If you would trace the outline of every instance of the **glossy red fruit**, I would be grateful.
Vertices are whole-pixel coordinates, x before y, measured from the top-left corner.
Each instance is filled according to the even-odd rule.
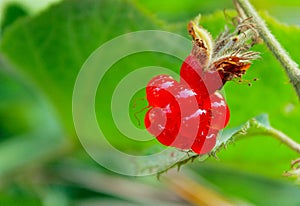
[[[182,83],[180,83],[178,87],[175,90],[175,97],[180,109],[181,122],[181,126],[179,131],[178,140],[176,141],[180,142],[180,144],[182,149],[190,149],[194,141],[197,136],[200,121],[202,117],[198,111],[199,110],[197,98],[197,94],[190,88],[188,84]]]
[[[217,136],[220,130],[224,128],[228,123],[230,116],[229,108],[223,96],[218,92],[216,92],[209,97],[205,99],[199,104],[199,108],[202,108],[202,111],[205,111],[205,116],[200,123],[198,132],[197,137],[194,142],[191,148],[195,153],[200,154],[204,154],[210,152],[214,147],[216,143]]]
[[[178,82],[170,76],[168,75],[160,75],[151,79],[148,84],[146,88],[146,92],[147,98],[149,105],[156,107],[164,107],[172,101],[176,101],[175,100],[174,94],[172,94],[174,89],[178,86]]]
[[[195,153],[200,154],[205,154],[211,151],[214,147],[216,143],[216,140],[219,130],[216,130],[207,128],[206,132],[205,130],[202,136],[200,133],[198,137],[194,142],[194,143],[191,148]]]
[[[173,90],[174,92],[174,96],[180,108],[180,112],[182,115],[183,116],[189,115],[195,112],[198,108],[198,103],[197,99],[198,94],[186,84],[184,83],[179,83],[177,87]]]
[[[209,94],[210,95],[214,93],[218,90],[222,88],[223,87],[223,83],[222,78],[218,72],[214,70],[209,70],[211,71],[206,71],[204,75],[203,76],[203,82],[206,88]],[[203,88],[199,88],[200,91]]]
[[[180,72],[181,78],[179,83],[170,76],[166,75],[160,75],[151,79],[146,88],[147,99],[151,108],[146,114],[145,119],[145,125],[148,131],[155,136],[160,143],[167,146],[172,146],[181,149],[190,149],[199,154],[204,154],[210,152],[216,144],[216,140],[219,130],[224,128],[227,124],[230,116],[228,107],[222,95],[215,91],[223,86],[220,78],[218,72],[214,71],[203,71],[199,61],[193,56],[188,56],[182,66]]]
[[[181,67],[180,72],[180,77],[186,81],[192,88],[196,88],[198,85],[202,80],[203,73],[203,69],[199,61],[195,56],[191,55],[189,55],[184,61]]]
[[[228,106],[223,96],[218,92],[217,92],[209,97],[211,106],[211,115],[210,128],[220,130],[227,126],[230,116],[230,111]],[[210,102],[206,100],[205,102]]]
[[[180,82],[183,83],[187,83],[190,87],[196,91],[199,97],[201,96],[205,96],[205,97],[209,96],[206,88],[203,81],[203,69],[199,61],[195,56],[191,55],[189,55],[185,60],[182,65],[180,71],[180,75],[181,79]]]
[[[174,145],[173,141],[174,142],[179,130],[180,124],[180,116],[175,116],[171,109],[168,106],[164,108],[160,108],[156,107],[152,108],[146,113],[145,120],[144,120],[146,128],[150,133],[156,137],[158,141],[164,145],[169,146],[177,146],[179,145]]]

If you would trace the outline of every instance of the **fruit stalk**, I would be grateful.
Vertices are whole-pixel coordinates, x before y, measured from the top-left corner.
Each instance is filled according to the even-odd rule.
[[[245,18],[250,17],[252,18],[253,22],[255,25],[260,36],[264,41],[273,54],[281,64],[284,68],[290,80],[298,96],[299,101],[300,99],[300,71],[296,62],[292,60],[292,59],[272,34],[262,19],[248,0],[233,0],[237,10],[240,15],[246,15]]]

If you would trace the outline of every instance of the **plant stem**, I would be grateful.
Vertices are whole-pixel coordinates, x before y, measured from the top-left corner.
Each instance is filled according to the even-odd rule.
[[[300,101],[300,71],[296,62],[294,62],[288,54],[283,48],[273,35],[271,33],[262,19],[248,0],[233,0],[236,6],[237,11],[241,14],[245,14],[247,17],[251,17],[255,25],[258,32],[259,32],[260,36],[264,41],[268,47],[284,68],[298,96],[298,97]]]
[[[268,134],[282,142],[282,143],[286,145],[290,148],[295,151],[299,154],[300,154],[300,144],[295,141],[282,132],[273,128],[269,128],[267,132]]]

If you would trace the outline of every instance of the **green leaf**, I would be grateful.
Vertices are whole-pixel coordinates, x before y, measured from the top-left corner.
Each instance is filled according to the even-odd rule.
[[[19,195],[14,195],[16,196],[9,194],[10,195],[4,194],[0,194],[0,204],[4,206],[6,205],[13,206],[20,206],[18,205],[27,206],[42,206],[42,205],[41,201],[37,198],[36,197],[24,196],[23,197]]]
[[[204,15],[211,13],[224,8],[228,9],[233,9],[233,4],[231,0],[226,0],[220,1],[216,0],[204,1],[199,2],[194,0],[178,1],[175,5],[173,0],[163,0],[165,1],[154,0],[150,1],[144,0],[133,1],[144,9],[148,11],[149,13],[154,14],[157,18],[166,20],[168,22],[181,22],[183,19],[186,20],[192,19],[200,13]]]
[[[150,1],[144,0],[136,0],[137,4],[144,10],[160,19],[164,19],[168,22],[182,22],[183,19],[191,19],[200,13],[206,15],[214,12],[220,10],[224,10],[224,14],[227,19],[227,23],[231,24],[230,23],[232,19],[230,15],[227,15],[227,11],[234,8],[232,0],[225,0],[221,1],[217,0],[204,1],[198,2],[200,1],[189,0],[177,2],[174,5],[174,1],[170,0],[161,1],[159,0],[154,0]],[[264,1],[258,0],[251,0],[251,2],[258,11],[263,10],[267,11],[273,16],[285,23],[298,24],[299,14],[298,10],[299,4],[298,0],[283,1],[285,0]]]
[[[31,130],[31,126],[28,120],[28,115],[27,110],[32,107],[32,101],[29,100],[33,98],[26,90],[19,84],[14,81],[0,69],[0,85],[1,83],[0,92],[0,100],[1,98],[0,107],[0,141],[11,136],[19,134],[26,133]],[[16,126],[15,122],[19,122]]]
[[[13,183],[9,186],[11,187],[3,187],[3,184],[2,186],[2,190],[0,193],[0,205],[7,206],[21,206],[19,205],[26,206],[41,206],[43,205],[38,195],[34,193],[28,185],[18,185]],[[4,180],[8,180],[1,177],[2,183],[6,183],[5,182]]]
[[[66,184],[77,185],[77,192],[72,195],[72,199],[78,199],[79,202],[88,202],[92,199],[96,200],[97,205],[109,205],[109,203],[118,200],[124,203],[120,205],[127,205],[126,202],[130,205],[136,204],[137,205],[151,205],[155,204],[160,205],[177,205],[178,201],[177,197],[169,198],[170,191],[165,190],[161,183],[152,176],[140,178],[132,177],[124,178],[121,176],[112,175],[101,171],[101,168],[92,166],[85,163],[82,164],[75,160],[76,161],[66,161],[62,164],[54,168],[52,172],[66,182]],[[84,192],[90,191],[89,196],[84,197]]]
[[[82,65],[89,55],[99,46],[106,41],[121,34],[138,30],[155,28],[153,23],[142,15],[139,11],[126,1],[115,0],[111,1],[107,0],[100,1],[96,0],[69,0],[52,7],[38,16],[25,18],[17,22],[4,32],[0,48],[5,57],[24,74],[31,81],[42,90],[56,107],[62,121],[71,134],[73,133],[73,127],[71,111],[71,98],[76,77]],[[114,27],[117,23],[118,27]]]
[[[21,5],[16,3],[14,3],[6,5],[4,12],[2,13],[5,15],[1,18],[3,18],[1,22],[1,28],[2,32],[9,26],[14,23],[18,19],[28,15],[28,13]]]
[[[300,190],[299,186],[294,184],[290,182],[259,175],[252,174],[248,171],[244,171],[236,170],[233,168],[227,168],[223,166],[209,163],[205,164],[195,164],[191,167],[194,169],[194,175],[192,175],[193,179],[195,182],[203,180],[203,179],[213,185],[216,189],[227,197],[234,199],[238,198],[246,201],[252,205],[266,205],[279,206],[283,205],[296,206],[300,204],[299,194]],[[264,169],[269,169],[267,164]]]
[[[208,154],[202,155],[198,155],[192,152],[186,152],[174,149],[169,151],[165,156],[161,156],[161,158],[157,159],[147,162],[143,162],[143,173],[145,169],[146,170],[155,171],[160,174],[165,172],[174,167],[180,168],[181,166],[193,161],[196,159],[200,161],[204,161],[211,156],[216,157],[216,153],[225,148],[231,143],[233,143],[239,139],[257,135],[260,134],[268,135],[270,130],[272,129],[269,122],[267,114],[263,114],[251,119],[242,125],[234,128],[222,130],[219,137],[218,136],[217,142],[213,150]]]
[[[247,121],[251,116],[255,116],[261,113],[268,113],[270,122],[273,127],[283,132],[296,141],[300,142],[298,124],[300,120],[300,105],[294,90],[286,76],[284,70],[275,58],[267,49],[264,45],[258,45],[254,48],[261,52],[261,59],[254,62],[244,78],[250,80],[257,77],[259,81],[253,83],[251,87],[244,85],[237,85],[233,83],[226,85],[226,93],[228,104],[231,110],[231,115],[230,126],[239,124],[240,121]],[[226,151],[220,153],[220,158],[227,163],[246,170],[250,170],[270,175],[278,176],[278,171],[286,170],[289,166],[290,160],[296,158],[297,154],[288,148],[279,144],[277,140],[268,138],[258,134],[255,138],[247,139],[247,141],[241,141],[235,145],[233,149]],[[299,52],[294,43],[300,41],[300,29],[297,27],[284,25],[276,21],[269,16],[264,15],[266,22],[275,36],[290,54],[296,62],[300,62]],[[274,165],[272,170],[263,170],[265,163]],[[272,158],[265,154],[271,154]]]
[[[224,146],[226,147],[228,144],[233,142],[238,139],[243,137],[254,136],[260,134],[267,134],[268,132],[271,128],[267,114],[263,114],[253,118],[252,118],[242,125],[235,128],[223,130],[221,135],[217,142],[215,147],[212,152],[216,152],[219,150]]]
[[[58,134],[40,134],[29,134],[7,140],[0,145],[0,177],[11,175],[17,173],[26,172],[21,169],[29,168],[36,165],[46,161],[60,154],[60,152],[64,152],[67,147],[69,146],[66,141],[61,138],[58,138]]]

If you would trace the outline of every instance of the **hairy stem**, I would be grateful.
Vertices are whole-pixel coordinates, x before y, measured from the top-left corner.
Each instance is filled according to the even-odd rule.
[[[295,151],[299,154],[300,154],[300,144],[295,141],[289,137],[285,134],[280,131],[273,128],[270,128],[267,133],[273,137],[277,139],[290,148]]]
[[[296,62],[294,62],[288,54],[283,48],[273,35],[271,33],[262,19],[258,14],[251,4],[250,4],[248,0],[233,0],[236,6],[236,8],[239,13],[239,14],[246,15],[246,17],[250,17],[254,20],[253,21],[256,26],[261,38],[262,38],[268,47],[284,68],[298,96],[298,97],[300,101],[300,71]]]

